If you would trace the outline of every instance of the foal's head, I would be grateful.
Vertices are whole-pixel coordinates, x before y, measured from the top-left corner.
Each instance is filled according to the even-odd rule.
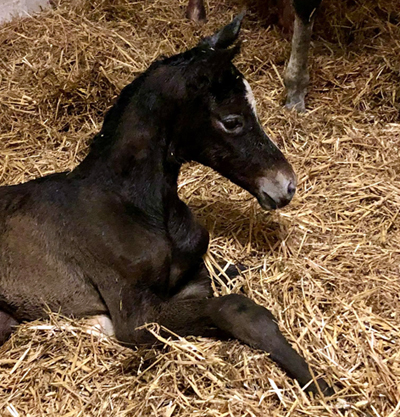
[[[209,166],[256,196],[261,206],[266,209],[273,209],[287,205],[294,195],[296,187],[296,177],[291,166],[277,147],[264,132],[257,117],[254,97],[248,82],[232,63],[232,59],[239,50],[238,46],[232,46],[238,37],[242,17],[240,15],[231,23],[212,36],[202,40],[198,46],[182,54],[164,60],[158,70],[170,73],[170,78],[165,77],[166,82],[165,87],[174,92],[182,104],[177,108],[171,135],[174,139],[170,143],[171,153],[182,160],[193,160]]]
[[[239,51],[239,46],[234,44],[238,37],[242,15],[212,36],[204,39],[194,48],[183,53],[156,62],[144,73],[122,91],[118,100],[106,116],[102,130],[92,145],[92,160],[99,154],[111,158],[116,166],[123,166],[119,171],[130,171],[134,162],[145,164],[150,159],[153,167],[155,158],[162,157],[174,165],[191,160],[197,161],[212,168],[256,196],[261,206],[266,209],[273,209],[287,205],[295,194],[296,178],[292,168],[281,152],[263,131],[256,114],[255,102],[251,88],[243,76],[232,63],[232,59]]]

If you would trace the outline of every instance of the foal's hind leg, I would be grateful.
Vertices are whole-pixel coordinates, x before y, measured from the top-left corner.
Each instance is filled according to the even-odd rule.
[[[18,322],[10,315],[2,311],[0,311],[0,345],[1,345],[9,338],[11,334],[14,330],[14,327],[18,325]]]
[[[154,321],[176,333],[182,336],[190,335],[212,337],[234,337],[246,343],[255,348],[268,352],[273,360],[279,364],[290,376],[298,380],[302,386],[309,383],[308,391],[316,393],[318,389],[312,379],[307,363],[289,344],[280,331],[273,316],[268,310],[242,295],[232,294],[223,297],[202,299],[173,299],[163,304],[156,317],[149,321]],[[145,330],[139,330],[133,335],[136,343],[141,344],[154,341],[151,334]],[[322,392],[328,395],[333,394],[333,390],[321,378],[318,383]]]

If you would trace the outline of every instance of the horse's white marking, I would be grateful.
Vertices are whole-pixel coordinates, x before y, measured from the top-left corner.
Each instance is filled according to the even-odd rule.
[[[89,325],[88,333],[96,335],[103,334],[109,337],[111,337],[115,335],[113,324],[109,316],[105,315],[98,315],[91,317],[88,321],[88,327]]]
[[[246,98],[253,111],[255,115],[257,115],[256,104],[256,103],[253,92],[247,80],[243,78],[243,82],[246,90]]]
[[[196,5],[193,10],[191,14],[190,19],[196,22],[199,22],[201,19],[201,11],[200,7]]]
[[[243,78],[243,82],[245,86],[246,92],[246,98],[253,111],[254,115],[257,117],[256,101],[252,90],[251,87],[246,79]],[[272,142],[274,146],[278,149],[278,147],[274,139],[270,139],[272,138],[270,137],[267,138]],[[260,123],[261,129],[262,127]]]
[[[87,319],[84,324],[84,331],[87,333],[100,338],[101,339],[104,337],[113,337],[115,334],[113,325],[111,319],[106,315],[96,315],[98,316],[93,316]],[[45,324],[37,325],[30,325],[29,327],[33,329],[39,330],[43,330],[52,331],[60,329],[68,331],[75,334],[75,332],[80,329],[72,324],[68,324],[62,325]]]
[[[310,44],[313,25],[313,21],[310,16],[310,23],[306,24],[296,15],[295,17],[293,33],[291,54],[284,75],[284,80],[287,91],[286,107],[290,109],[294,108],[301,112],[305,111],[305,104],[304,100],[309,82],[308,59],[308,55]]]

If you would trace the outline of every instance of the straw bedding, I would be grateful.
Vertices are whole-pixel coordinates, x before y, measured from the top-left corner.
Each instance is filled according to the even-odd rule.
[[[311,58],[312,83],[307,105],[311,110],[301,115],[283,109],[282,71],[291,46],[278,29],[263,26],[256,9],[251,6],[242,31],[243,51],[236,61],[249,80],[258,103],[259,116],[268,134],[279,143],[298,173],[299,184],[296,196],[288,208],[270,213],[263,212],[251,196],[207,168],[194,164],[184,167],[180,180],[180,194],[210,231],[212,237],[207,264],[244,263],[249,269],[226,286],[213,277],[214,293],[242,292],[272,310],[285,334],[315,369],[338,387],[334,399],[308,398],[297,384],[271,362],[266,355],[234,341],[224,342],[198,338],[165,340],[161,348],[128,350],[111,341],[88,333],[84,323],[52,316],[51,320],[23,325],[0,350],[0,416],[286,416],[400,416],[400,278],[400,178],[399,148],[400,138],[400,13],[397,2],[356,0],[325,5],[316,26]],[[13,184],[74,167],[85,155],[90,138],[100,127],[104,113],[123,86],[161,54],[169,55],[194,45],[200,34],[207,34],[228,21],[242,6],[236,3],[209,1],[209,23],[202,28],[183,19],[186,0],[126,1],[96,0],[89,2],[64,2],[36,17],[18,20],[0,28],[0,184]]]

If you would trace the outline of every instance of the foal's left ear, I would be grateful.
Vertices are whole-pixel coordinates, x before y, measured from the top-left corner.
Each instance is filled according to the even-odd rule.
[[[210,47],[214,49],[225,49],[229,47],[237,40],[240,30],[242,21],[246,11],[242,11],[241,13],[234,18],[232,22],[225,26],[213,35],[205,38],[200,42],[199,46],[206,46]]]

